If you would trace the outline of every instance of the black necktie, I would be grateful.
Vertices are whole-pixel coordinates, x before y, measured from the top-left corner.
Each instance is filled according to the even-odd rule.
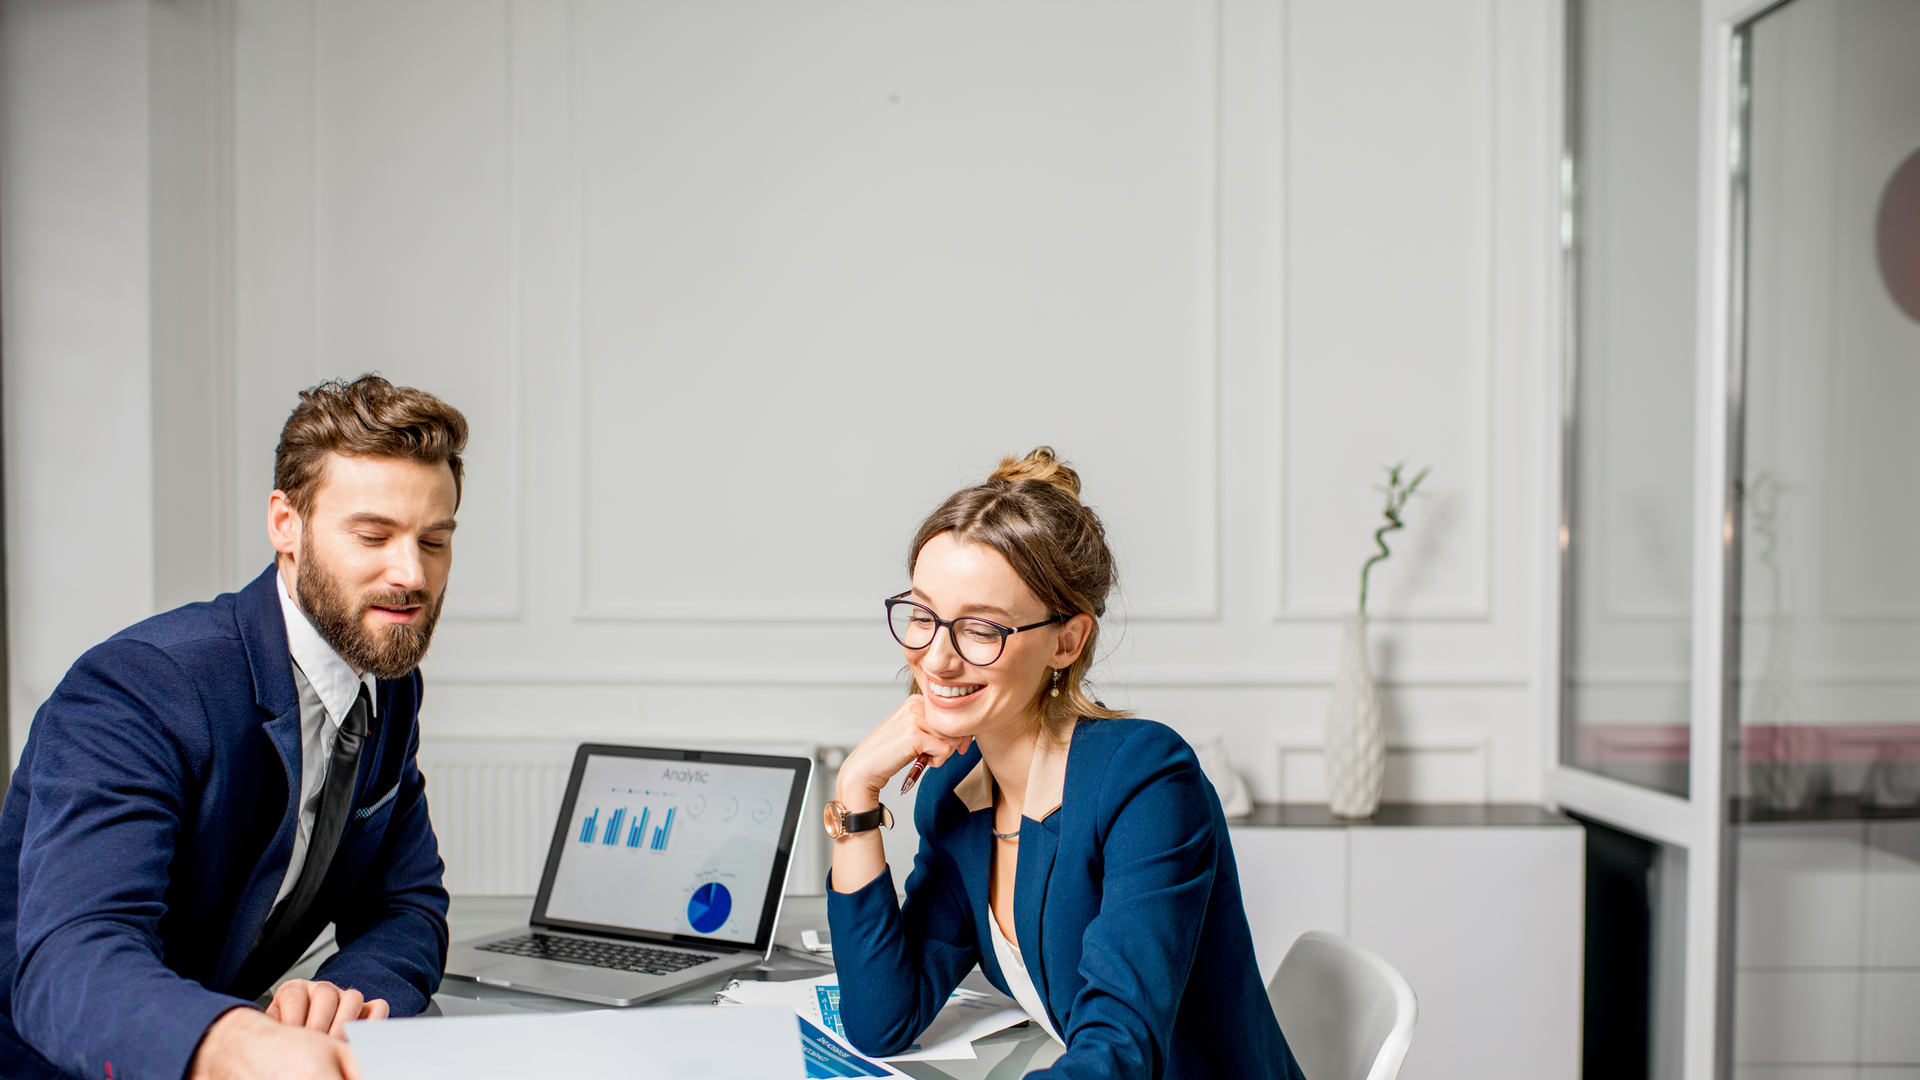
[[[368,733],[371,699],[364,681],[355,702],[341,726],[333,746],[301,873],[291,893],[273,910],[258,941],[229,990],[243,997],[254,997],[299,956],[291,953],[276,965],[275,960],[290,949],[305,949],[317,928],[310,929],[304,940],[294,941],[319,890],[352,813],[360,755]],[[248,985],[264,975],[267,983],[250,993]]]

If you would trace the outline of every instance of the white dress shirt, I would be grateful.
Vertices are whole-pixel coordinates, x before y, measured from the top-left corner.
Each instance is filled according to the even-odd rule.
[[[341,724],[355,703],[361,686],[366,685],[371,701],[377,701],[375,677],[370,673],[358,674],[316,630],[298,604],[281,573],[279,595],[297,684],[302,677],[323,706],[323,710],[311,710],[302,701],[300,758],[301,780],[298,823],[288,869],[274,901],[276,906],[292,892],[303,869],[332,751]]]

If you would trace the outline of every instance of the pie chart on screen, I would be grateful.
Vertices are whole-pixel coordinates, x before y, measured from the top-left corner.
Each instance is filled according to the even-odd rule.
[[[694,929],[702,934],[711,933],[719,928],[726,922],[731,910],[731,896],[725,886],[717,882],[711,882],[696,888],[688,905],[688,919]]]

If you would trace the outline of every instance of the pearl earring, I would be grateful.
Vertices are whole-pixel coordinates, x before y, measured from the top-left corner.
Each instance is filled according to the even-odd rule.
[[[1049,697],[1058,698],[1060,693],[1058,684],[1059,684],[1060,673],[1059,669],[1052,669],[1051,677],[1052,687]]]

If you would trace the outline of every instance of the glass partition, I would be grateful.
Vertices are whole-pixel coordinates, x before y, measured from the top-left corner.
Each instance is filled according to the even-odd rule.
[[[1732,1044],[1735,1077],[1889,1078],[1920,1076],[1920,561],[1913,554],[1920,537],[1920,4],[1909,0],[1793,0],[1748,24],[1740,44],[1746,56],[1744,390],[1737,717],[1741,768],[1728,806],[1735,852],[1735,923]]]
[[[1568,5],[1567,215],[1562,234],[1568,249],[1568,424],[1563,531],[1563,760],[1567,764],[1684,797],[1688,787],[1693,541],[1699,16],[1695,5],[1667,0],[1576,0]]]

